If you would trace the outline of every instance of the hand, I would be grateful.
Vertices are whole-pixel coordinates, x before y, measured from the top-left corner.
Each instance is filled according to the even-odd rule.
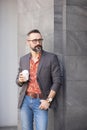
[[[50,104],[50,102],[49,104],[47,100],[40,100],[41,103],[39,107],[40,109],[47,110],[49,108]]]
[[[20,73],[19,76],[19,82],[21,83],[26,82],[26,79],[22,73]]]

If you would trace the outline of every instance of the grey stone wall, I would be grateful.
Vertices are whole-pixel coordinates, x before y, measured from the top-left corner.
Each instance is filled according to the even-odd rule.
[[[87,125],[86,121],[87,117],[87,93],[86,95],[87,89],[87,1],[85,0],[76,0],[78,1],[72,0],[67,0],[66,3],[67,7],[66,5],[66,50],[65,54],[66,74],[67,84],[66,82],[67,87],[66,96],[67,109],[66,114],[66,130],[85,130],[87,129]]]
[[[62,57],[61,59],[62,59],[65,70],[65,79],[66,83],[64,85],[65,90],[64,88],[65,94],[60,98],[64,98],[64,109],[67,111],[61,111],[61,106],[57,109],[59,109],[59,113],[57,117],[56,118],[58,122],[60,122],[59,124],[55,125],[55,129],[72,130],[85,130],[87,129],[87,125],[86,121],[87,117],[87,73],[87,1],[85,0],[65,0],[61,1],[57,0],[54,0],[54,17],[54,52],[58,54],[58,55]],[[63,120],[64,124],[65,125],[61,125],[61,121]],[[63,116],[62,113],[62,112],[64,112]]]
[[[65,23],[66,25],[65,20],[66,20],[65,13],[63,15],[64,7],[64,1],[62,0],[54,0],[54,53],[56,53],[57,54],[60,61],[61,71],[62,85],[58,93],[58,103],[57,110],[54,111],[54,130],[64,130],[65,128],[65,104],[66,106],[65,101],[66,97],[65,96],[66,91],[65,80],[65,76],[64,76],[65,74],[64,55],[65,42],[63,38],[65,37],[65,31],[63,30]]]
[[[23,55],[28,52],[29,52],[27,45],[25,43],[26,38],[26,34],[31,30],[35,28],[40,30],[43,36],[44,41],[43,43],[44,49],[48,50],[49,51],[53,52],[54,48],[53,41],[54,43],[54,1],[52,0],[43,0],[45,1],[37,0],[18,0],[18,53],[19,57]]]

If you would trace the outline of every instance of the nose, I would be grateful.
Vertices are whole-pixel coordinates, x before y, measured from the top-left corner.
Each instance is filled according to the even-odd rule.
[[[38,39],[37,38],[36,43],[37,45],[41,45],[43,43]]]

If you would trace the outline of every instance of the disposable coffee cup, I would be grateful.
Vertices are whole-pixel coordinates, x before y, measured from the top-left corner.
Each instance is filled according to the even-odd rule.
[[[28,70],[23,70],[22,73],[26,81],[29,79],[29,74]]]

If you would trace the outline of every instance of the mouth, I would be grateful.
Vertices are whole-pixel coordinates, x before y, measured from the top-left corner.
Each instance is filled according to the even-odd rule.
[[[36,52],[38,52],[42,50],[42,46],[39,45],[34,48],[38,51]]]
[[[32,50],[36,52],[41,52],[42,50],[42,46],[40,45],[38,45]]]

